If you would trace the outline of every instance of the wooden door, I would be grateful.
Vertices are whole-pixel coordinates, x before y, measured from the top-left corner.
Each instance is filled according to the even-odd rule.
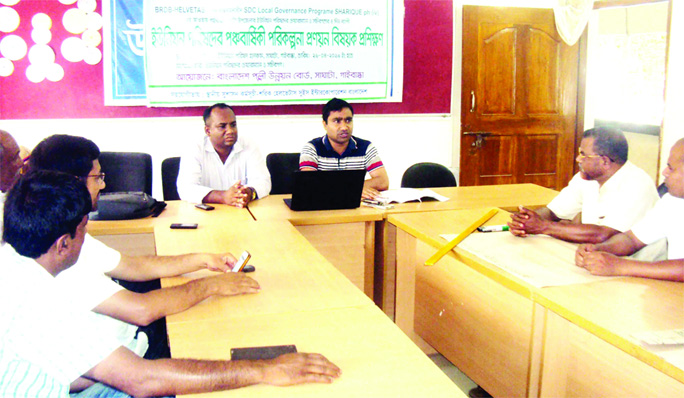
[[[567,46],[557,34],[552,10],[544,9],[464,6],[463,37],[460,185],[482,185],[524,183],[533,183],[555,189],[563,188],[572,177],[577,113],[579,45]]]

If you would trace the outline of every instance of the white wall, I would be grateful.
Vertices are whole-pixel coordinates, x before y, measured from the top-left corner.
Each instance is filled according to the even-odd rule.
[[[666,68],[667,72],[665,94],[665,107],[660,158],[660,169],[662,170],[667,163],[670,149],[675,142],[684,136],[684,72],[684,55],[681,50],[684,45],[684,4],[680,1],[671,1],[671,18],[669,40],[668,49],[669,47],[668,62]]]
[[[203,122],[200,116],[193,117],[108,119],[0,120],[0,128],[11,133],[21,146],[32,148],[42,139],[53,134],[69,134],[83,136],[92,140],[104,151],[148,152],[153,158],[154,175],[153,180],[153,196],[162,200],[161,163],[166,157],[179,156],[185,143],[203,134]],[[390,177],[390,187],[398,189],[403,172],[412,164],[423,161],[429,161],[451,166],[452,148],[451,118],[446,115],[359,115],[355,117],[355,135],[373,141],[377,146]],[[324,134],[321,116],[238,116],[239,134],[254,140],[260,145],[265,155],[272,152],[299,152],[306,141]]]

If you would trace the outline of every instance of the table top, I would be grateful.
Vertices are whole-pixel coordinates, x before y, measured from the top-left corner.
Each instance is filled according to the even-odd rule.
[[[464,393],[435,366],[376,306],[367,306],[255,316],[237,319],[221,319],[169,324],[168,329],[173,356],[212,359],[229,359],[231,348],[275,345],[294,344],[299,352],[319,352],[342,369],[342,375],[331,384],[310,384],[287,387],[259,385],[237,390],[212,393],[212,397],[224,396],[229,397],[350,397],[357,396],[380,397],[465,397]]]
[[[383,219],[385,211],[377,209],[363,206],[353,209],[332,210],[318,211],[293,211],[284,203],[283,199],[292,197],[288,194],[282,195],[270,195],[267,197],[250,203],[248,207],[254,216],[258,221],[267,220],[288,220],[294,225],[312,225],[375,221],[379,221]]]
[[[217,217],[226,216],[233,220],[254,220],[246,209],[242,209],[231,206],[214,204],[215,210],[207,211],[196,208],[194,204],[184,201],[166,201],[167,205],[163,212],[157,217],[148,217],[130,220],[89,221],[88,226],[88,232],[92,235],[113,235],[147,233],[153,233],[155,226],[164,226],[168,229],[171,223],[197,223],[201,227],[210,223]]]
[[[154,230],[157,253],[161,255],[172,255],[193,252],[229,252],[238,258],[243,250],[248,250],[252,256],[250,262],[257,270],[249,275],[259,282],[262,291],[257,294],[222,298],[212,298],[182,313],[167,318],[168,323],[207,319],[223,316],[237,317],[256,314],[322,309],[366,305],[373,305],[372,301],[359,290],[331,264],[287,221],[225,221],[195,230],[172,230],[161,225]],[[187,282],[185,278],[210,275],[211,271],[201,271],[181,277],[164,279],[162,283],[166,286]]]
[[[504,185],[476,186],[468,186],[441,188],[429,188],[435,192],[450,199],[444,202],[435,201],[395,204],[394,208],[386,210],[387,214],[448,210],[488,207],[497,207],[509,211],[516,211],[519,205],[535,209],[546,205],[558,195],[557,191],[534,184],[508,184]]]
[[[679,363],[675,364],[660,355],[657,348],[643,347],[630,334],[649,331],[684,329],[684,284],[680,283],[628,277],[606,279],[602,281],[561,286],[538,288],[486,261],[457,247],[452,253],[467,265],[505,286],[538,303],[615,346],[679,380],[684,382],[684,371]],[[456,233],[464,229],[489,209],[482,208],[426,214],[412,213],[389,215],[388,221],[424,242],[438,249],[447,243],[439,234]],[[507,212],[501,211],[484,225],[504,224],[509,217]],[[684,358],[684,347],[674,354]]]
[[[89,221],[88,230],[92,235],[149,233],[153,232],[155,226],[162,225],[168,226],[172,222],[207,224],[220,214],[228,216],[232,219],[247,220],[288,220],[294,225],[315,225],[373,221],[381,221],[390,214],[462,209],[491,206],[507,210],[514,210],[521,204],[531,208],[544,206],[557,195],[556,191],[533,184],[511,184],[509,185],[430,188],[436,192],[450,198],[445,202],[430,202],[395,204],[393,209],[382,210],[364,206],[354,209],[319,211],[292,211],[282,200],[292,195],[271,195],[248,204],[249,210],[226,205],[214,204],[215,210],[206,211],[195,208],[193,203],[182,201],[167,201],[167,208],[157,218],[149,217],[133,220],[103,221]]]

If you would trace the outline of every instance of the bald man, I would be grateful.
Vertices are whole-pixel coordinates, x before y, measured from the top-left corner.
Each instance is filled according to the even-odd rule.
[[[669,190],[646,215],[643,219],[634,225],[631,230],[615,235],[601,244],[580,245],[576,254],[576,265],[586,269],[593,274],[600,275],[633,276],[684,282],[684,233],[681,228],[684,218],[684,139],[680,139],[672,147],[666,168],[663,170],[664,182]],[[620,257],[633,254],[645,246],[666,237],[668,245],[668,260],[649,262]]]
[[[5,197],[5,193],[13,186],[19,175],[19,170],[23,167],[23,162],[20,153],[20,149],[13,137],[6,131],[0,129],[0,232],[2,231],[3,209]]]

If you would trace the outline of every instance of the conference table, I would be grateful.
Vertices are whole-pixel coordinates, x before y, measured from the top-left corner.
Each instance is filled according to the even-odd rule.
[[[218,205],[211,213],[200,210],[185,202],[169,202],[167,211],[155,219],[115,221],[96,221],[89,224],[89,232],[97,238],[126,246],[137,247],[138,253],[149,252],[141,243],[151,236],[154,244],[151,251],[161,255],[172,255],[193,252],[226,252],[237,253],[249,249],[256,271],[249,275],[260,283],[260,293],[231,297],[213,297],[182,313],[167,317],[167,327],[172,356],[176,358],[229,359],[231,348],[289,344],[295,344],[299,352],[319,352],[342,368],[343,375],[331,384],[308,384],[284,388],[265,385],[199,395],[268,397],[371,396],[414,397],[426,394],[433,396],[465,396],[447,376],[360,290],[356,287],[319,253],[287,220],[281,219],[255,221],[247,210]],[[179,277],[163,279],[162,286],[171,286],[195,278],[210,275],[211,271],[199,271]],[[169,229],[172,222],[198,223],[196,230]]]
[[[290,210],[282,201],[292,195],[272,195],[249,204],[249,210],[257,221],[278,219],[287,220],[323,255],[393,319],[394,315],[396,261],[394,257],[394,240],[395,232],[392,226],[385,222],[387,215],[408,212],[429,212],[470,208],[480,206],[494,206],[508,210],[514,210],[523,205],[533,209],[544,206],[557,195],[556,191],[533,184],[512,184],[508,185],[430,188],[435,192],[448,198],[445,202],[433,201],[396,204],[390,209],[379,209],[363,206],[357,209],[301,212]]]
[[[396,324],[418,344],[429,344],[494,396],[558,397],[563,396],[684,396],[684,345],[654,346],[644,344],[633,335],[640,333],[684,329],[684,284],[637,278],[616,278],[594,277],[574,266],[574,245],[547,237],[517,238],[506,232],[485,234],[475,233],[431,266],[424,265],[427,259],[448,242],[442,234],[458,234],[490,209],[485,207],[454,211],[390,214],[387,221],[396,228],[397,274]],[[557,284],[529,277],[535,272],[542,274],[548,269],[568,279]],[[503,224],[510,218],[506,211],[500,211],[486,225]],[[574,282],[571,278],[587,278],[582,282]]]
[[[137,251],[173,254],[195,251],[250,251],[262,291],[254,295],[207,300],[196,307],[167,319],[173,357],[227,358],[231,347],[296,343],[299,350],[320,352],[342,367],[344,376],[331,386],[311,385],[274,390],[272,386],[257,386],[239,390],[241,395],[335,396],[339,393],[369,396],[427,396],[417,388],[434,388],[430,395],[445,396],[454,394],[419,348],[426,352],[438,351],[494,396],[558,396],[683,395],[684,355],[681,347],[646,347],[633,338],[633,333],[684,328],[684,284],[633,278],[611,278],[540,288],[480,254],[457,247],[431,267],[423,266],[425,260],[448,242],[438,235],[458,233],[491,207],[502,209],[488,224],[505,223],[508,213],[521,205],[534,208],[547,204],[558,192],[530,184],[481,187],[438,188],[433,190],[451,199],[445,202],[404,203],[389,209],[362,208],[319,212],[292,212],[283,202],[284,195],[274,195],[251,203],[248,210],[220,206],[206,213],[185,202],[169,202],[168,209],[155,219],[90,223],[90,233]],[[197,222],[198,230],[169,230],[170,222]],[[200,273],[162,281],[166,286],[204,275]],[[541,259],[534,247],[523,262]]]

